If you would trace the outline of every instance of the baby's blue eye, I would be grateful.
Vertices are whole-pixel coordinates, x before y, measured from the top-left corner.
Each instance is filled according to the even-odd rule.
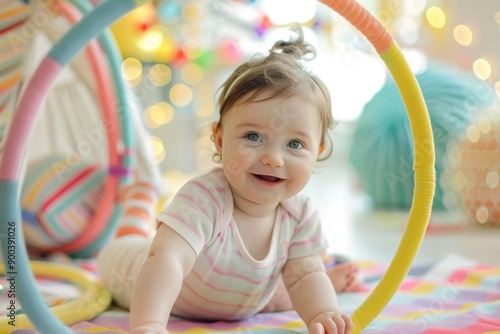
[[[256,142],[261,141],[260,136],[258,134],[254,133],[248,133],[250,134],[246,134],[248,135],[246,136],[248,140]]]
[[[293,140],[288,143],[288,146],[293,149],[299,149],[303,148],[303,147],[302,143],[296,140]]]

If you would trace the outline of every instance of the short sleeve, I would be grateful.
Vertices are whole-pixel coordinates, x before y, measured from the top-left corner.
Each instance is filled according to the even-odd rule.
[[[164,223],[174,230],[189,243],[198,256],[205,245],[209,243],[216,233],[213,231],[218,231],[224,208],[224,190],[215,184],[209,182],[205,179],[199,178],[187,182],[178,192],[166,208],[158,215],[157,219],[158,223]]]
[[[291,239],[288,252],[288,258],[291,259],[303,257],[323,253],[328,247],[328,243],[322,229],[319,212],[310,199],[304,196],[293,199],[295,200],[295,206],[300,206],[299,215],[297,215],[298,220]]]

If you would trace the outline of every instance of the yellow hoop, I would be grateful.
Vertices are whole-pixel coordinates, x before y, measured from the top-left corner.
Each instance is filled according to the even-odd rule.
[[[101,286],[96,277],[92,274],[81,269],[58,264],[33,261],[30,263],[31,269],[35,275],[67,281],[77,286],[83,290],[82,295],[76,299],[50,308],[51,312],[64,324],[69,325],[92,319],[108,308],[111,303],[112,298],[110,292]],[[12,330],[18,328],[35,328],[25,314],[18,314],[15,319],[15,328],[8,324],[11,318],[5,317],[0,317],[0,334],[7,334]],[[0,262],[0,274],[5,274],[5,267]]]
[[[355,0],[321,0],[321,2],[335,11],[342,16],[361,32],[373,46],[390,71],[400,92],[408,113],[414,145],[414,172],[415,184],[413,201],[405,231],[389,268],[368,298],[350,315],[353,322],[353,334],[357,334],[372,322],[389,302],[399,288],[410,268],[425,233],[431,212],[434,194],[436,177],[434,167],[435,157],[433,137],[429,114],[420,88],[398,45],[378,20],[369,13]]]

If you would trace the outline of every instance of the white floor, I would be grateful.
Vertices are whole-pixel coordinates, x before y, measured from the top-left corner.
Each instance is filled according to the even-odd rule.
[[[371,211],[368,197],[357,186],[356,175],[345,159],[345,147],[341,147],[320,172],[314,175],[304,192],[314,198],[317,205],[319,207],[325,230],[329,238],[332,251],[344,254],[356,260],[373,260],[388,263],[392,260],[402,236],[408,212],[379,212]],[[426,233],[414,262],[423,264],[443,258],[447,253],[454,253],[475,260],[484,264],[500,266],[500,227],[484,227],[471,224],[458,212],[452,215],[460,217],[459,221],[463,222],[459,231],[445,231],[430,233]],[[433,212],[431,220],[443,222],[450,217],[452,213]]]

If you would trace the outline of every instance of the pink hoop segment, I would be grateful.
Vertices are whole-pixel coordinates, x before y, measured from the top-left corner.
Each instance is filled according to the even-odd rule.
[[[380,22],[370,14],[367,10],[354,0],[322,0],[321,2],[342,16],[364,35],[374,47],[378,54],[383,54],[388,50],[393,42],[393,38]]]
[[[14,157],[18,156],[18,152],[24,152],[26,148],[26,138],[29,137],[33,123],[32,119],[36,116],[38,109],[51,87],[51,84],[62,70],[61,65],[51,58],[45,57],[40,64],[32,78],[25,90],[32,92],[30,99],[22,99],[16,109],[24,111],[22,113],[18,112],[13,114],[12,122],[9,129],[15,129],[15,131],[9,131],[9,145],[5,145],[3,157],[4,158],[0,167],[0,180],[18,180],[21,169],[22,159],[10,159],[7,157]]]

